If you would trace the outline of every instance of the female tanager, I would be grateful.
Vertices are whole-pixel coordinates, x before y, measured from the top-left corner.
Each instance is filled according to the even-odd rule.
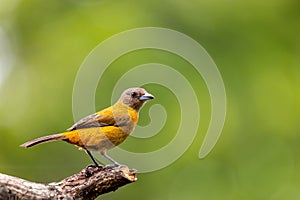
[[[106,158],[112,162],[118,167],[120,164],[107,155],[106,151],[118,145],[124,141],[134,129],[138,120],[138,112],[146,101],[154,98],[155,97],[142,88],[129,88],[124,91],[118,101],[113,105],[107,108],[86,117],[80,120],[72,126],[65,132],[57,134],[46,136],[29,141],[21,145],[23,147],[30,147],[42,143],[57,140],[62,140],[77,146],[86,151],[86,152],[91,158],[96,166],[99,166],[98,162],[95,160],[90,151],[98,151]]]

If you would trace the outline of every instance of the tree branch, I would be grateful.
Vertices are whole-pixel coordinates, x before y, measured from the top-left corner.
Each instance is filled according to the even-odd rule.
[[[20,178],[14,177],[0,173],[0,199],[80,199],[91,200],[102,194],[117,190],[120,187],[136,181],[136,170],[132,170],[125,166],[113,167],[107,166],[105,167],[87,167],[80,172],[64,179],[62,181],[45,184],[31,182]]]

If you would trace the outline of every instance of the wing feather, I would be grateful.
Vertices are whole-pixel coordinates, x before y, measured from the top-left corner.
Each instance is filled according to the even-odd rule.
[[[86,128],[97,127],[112,126],[115,124],[115,120],[112,114],[111,116],[109,113],[104,112],[102,113],[95,113],[83,118],[76,123],[74,125],[67,129],[67,131],[69,131]]]

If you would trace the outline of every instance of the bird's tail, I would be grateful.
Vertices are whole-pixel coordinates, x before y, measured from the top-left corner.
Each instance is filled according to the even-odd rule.
[[[49,142],[57,140],[61,140],[66,139],[66,138],[67,137],[62,134],[55,134],[47,136],[46,136],[35,139],[27,142],[19,146],[23,147],[27,147],[26,148],[37,145],[42,143]]]

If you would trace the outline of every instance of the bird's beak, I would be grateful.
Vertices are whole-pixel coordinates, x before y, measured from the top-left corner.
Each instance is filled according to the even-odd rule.
[[[154,96],[148,93],[146,93],[139,98],[140,101],[144,101],[152,99],[154,99]]]

